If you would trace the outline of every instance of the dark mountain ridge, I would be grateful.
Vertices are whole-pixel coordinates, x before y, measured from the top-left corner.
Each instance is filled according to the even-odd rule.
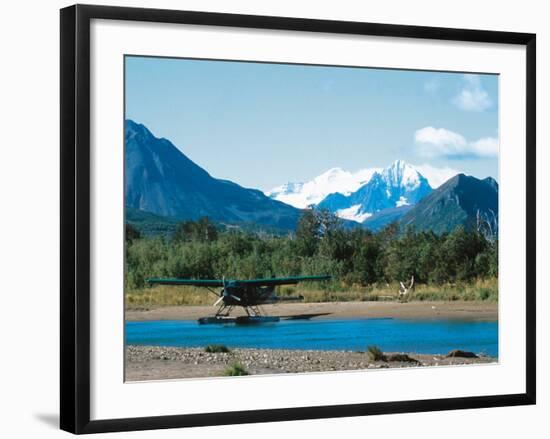
[[[294,230],[300,214],[300,210],[266,196],[259,190],[244,188],[233,182],[214,178],[207,172],[193,162],[167,139],[155,137],[146,127],[131,120],[125,121],[125,203],[128,207],[168,217],[192,220],[207,216],[214,221],[229,223],[251,223],[263,224],[289,230]]]
[[[400,226],[404,228],[411,226],[418,230],[431,230],[437,233],[443,233],[451,231],[457,226],[462,225],[469,229],[476,227],[478,214],[498,218],[498,184],[493,178],[489,177],[481,180],[464,174],[457,174],[425,197],[402,217],[399,221]]]

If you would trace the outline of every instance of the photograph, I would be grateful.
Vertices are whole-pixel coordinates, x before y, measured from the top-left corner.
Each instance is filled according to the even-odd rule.
[[[2,26],[4,134],[1,180],[3,211],[3,336],[1,437],[56,439],[82,434],[101,438],[208,439],[334,439],[345,433],[352,437],[414,439],[514,438],[549,429],[550,379],[540,379],[549,366],[550,300],[544,300],[544,276],[550,265],[550,162],[549,87],[539,80],[550,76],[550,28],[543,2],[464,1],[452,8],[435,0],[377,2],[268,0],[135,1],[105,0],[82,3],[33,1],[5,3]]]
[[[499,75],[489,73],[391,69],[378,67],[294,64],[233,60],[124,55],[124,299],[125,381],[136,381],[371,370],[437,367],[474,367],[499,362]]]

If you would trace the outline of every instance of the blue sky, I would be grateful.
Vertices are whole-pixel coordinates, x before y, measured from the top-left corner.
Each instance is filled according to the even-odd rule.
[[[126,117],[146,126],[158,137],[166,137],[191,159],[215,177],[229,179],[245,186],[266,190],[289,181],[306,181],[335,166],[353,172],[363,168],[384,167],[399,158],[416,165],[429,165],[435,168],[448,168],[479,177],[493,176],[498,179],[498,76],[377,69],[273,64],[138,57],[126,57]]]

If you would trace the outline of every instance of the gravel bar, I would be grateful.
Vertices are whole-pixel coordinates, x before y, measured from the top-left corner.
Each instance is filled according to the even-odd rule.
[[[486,363],[496,363],[498,359],[480,355],[476,358],[447,357],[443,355],[432,355],[408,353],[384,353],[391,361],[371,361],[367,352],[347,351],[288,350],[274,349],[231,349],[229,353],[208,353],[202,348],[189,348],[146,346],[126,346],[126,381],[139,381],[222,376],[229,366],[239,363],[250,375],[269,374],[321,372],[409,367],[443,366]]]

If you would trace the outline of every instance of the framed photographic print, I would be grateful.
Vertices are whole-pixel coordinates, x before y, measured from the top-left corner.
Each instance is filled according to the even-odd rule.
[[[61,429],[84,433],[535,404],[535,34],[196,12],[78,5],[61,11]]]

